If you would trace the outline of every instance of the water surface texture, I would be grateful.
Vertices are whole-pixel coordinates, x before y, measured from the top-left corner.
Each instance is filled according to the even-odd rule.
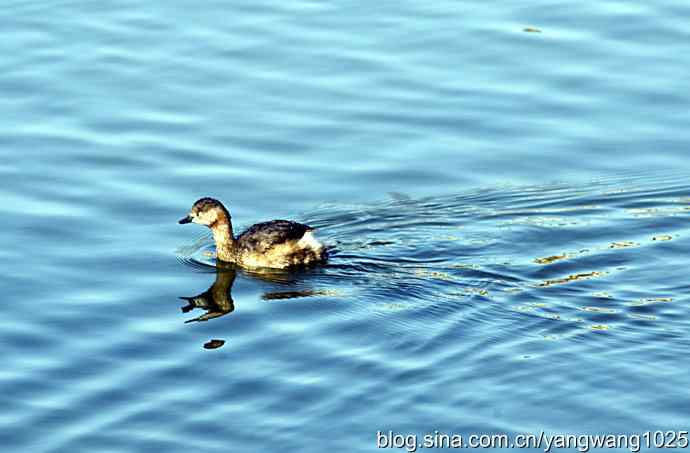
[[[5,312],[0,327],[0,438],[5,452],[376,452],[376,430],[404,433],[641,433],[651,430],[689,429],[690,283],[690,167],[688,163],[690,86],[690,5],[680,1],[490,2],[236,1],[96,2],[11,0],[0,11],[0,215],[0,274]],[[270,218],[290,218],[314,225],[333,253],[328,266],[288,273],[260,273],[215,267],[211,238],[203,228],[176,223],[201,196],[216,196],[229,206],[237,230]]]

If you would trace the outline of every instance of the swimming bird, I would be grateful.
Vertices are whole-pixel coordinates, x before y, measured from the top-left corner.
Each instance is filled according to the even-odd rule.
[[[307,225],[287,220],[274,220],[255,224],[238,236],[234,238],[230,213],[221,202],[213,198],[206,197],[198,200],[194,203],[188,215],[180,220],[179,224],[195,223],[207,226],[211,229],[215,241],[217,258],[222,261],[236,264],[246,268],[278,268],[283,269],[291,267],[325,261],[327,257],[326,248],[312,234],[313,228]]]

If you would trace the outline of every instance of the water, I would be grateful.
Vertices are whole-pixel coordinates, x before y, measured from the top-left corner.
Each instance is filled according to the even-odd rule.
[[[3,230],[0,252],[5,315],[0,327],[0,437],[6,451],[57,452],[226,451],[376,451],[376,430],[400,433],[631,433],[688,428],[688,296],[690,167],[687,163],[690,43],[686,21],[690,6],[681,1],[551,3],[481,2],[195,2],[12,2],[0,12],[0,166]],[[261,274],[213,268],[210,237],[199,227],[176,224],[198,197],[209,195],[226,201],[238,228],[272,218],[291,218],[315,225],[334,253],[328,266],[285,274]]]

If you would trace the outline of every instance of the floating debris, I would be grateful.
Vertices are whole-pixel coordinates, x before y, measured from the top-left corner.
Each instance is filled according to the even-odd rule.
[[[607,272],[600,272],[595,271],[587,273],[582,273],[570,275],[564,278],[559,279],[547,280],[543,282],[538,284],[539,287],[545,287],[560,284],[566,283],[577,280],[581,280],[598,277],[607,274]]]
[[[598,307],[589,306],[586,306],[579,308],[584,311],[598,313],[613,314],[618,313],[618,310],[614,309]]]
[[[556,261],[564,259],[568,257],[568,255],[564,253],[565,254],[559,255],[555,255],[547,257],[541,258],[537,258],[533,261],[538,264],[549,264]]]
[[[564,259],[573,257],[573,253],[564,253],[561,255],[557,255],[549,256],[542,258],[535,258],[534,262],[538,264],[550,264],[556,261],[564,260]]]
[[[672,240],[672,236],[670,235],[661,235],[659,236],[655,236],[651,239],[654,241],[667,241]]]
[[[633,306],[644,306],[659,303],[665,303],[672,302],[674,298],[668,297],[660,297],[656,298],[648,298],[642,299],[638,301],[634,301],[627,304]]]
[[[507,288],[503,289],[504,292],[515,293],[516,293],[524,291],[524,289],[519,287],[510,287],[512,288]]]
[[[517,311],[525,311],[523,312],[531,311],[535,309],[544,308],[548,308],[549,304],[537,302],[531,302],[533,303],[528,303],[521,305],[516,306],[513,308]]]
[[[604,324],[598,324],[594,325],[590,325],[589,328],[590,330],[599,331],[606,331],[610,329],[610,328],[608,325]]]
[[[524,32],[533,33],[541,33],[541,30],[537,28],[533,27],[527,27],[523,29]]]
[[[464,287],[457,291],[451,291],[445,292],[446,296],[457,298],[466,298],[476,296],[484,297],[489,298],[489,291],[485,289],[481,288],[468,287]]]
[[[640,244],[633,241],[622,241],[618,242],[614,242],[609,245],[609,248],[615,249],[622,248],[626,248],[639,246]]]
[[[453,276],[445,272],[437,271],[431,271],[423,268],[415,269],[415,275],[419,277],[427,277],[437,279],[439,280],[452,281],[456,279]]]
[[[219,348],[225,344],[225,340],[216,339],[212,339],[202,346],[206,349],[215,349]]]

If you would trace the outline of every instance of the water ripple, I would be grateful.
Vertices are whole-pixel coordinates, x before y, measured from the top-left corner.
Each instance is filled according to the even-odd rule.
[[[688,346],[688,176],[688,4],[675,0],[635,4],[612,1],[546,5],[520,2],[275,2],[195,3],[42,1],[4,3],[0,18],[6,36],[0,43],[0,165],[3,227],[0,249],[6,317],[0,325],[0,436],[7,451],[353,451],[373,451],[375,430],[477,432],[637,432],[687,428]],[[270,218],[293,217],[318,227],[318,234],[334,249],[328,266],[285,273],[251,272],[215,266],[211,237],[176,225],[193,200],[209,194],[225,201],[241,227]],[[225,341],[220,347],[204,349],[213,340]]]

